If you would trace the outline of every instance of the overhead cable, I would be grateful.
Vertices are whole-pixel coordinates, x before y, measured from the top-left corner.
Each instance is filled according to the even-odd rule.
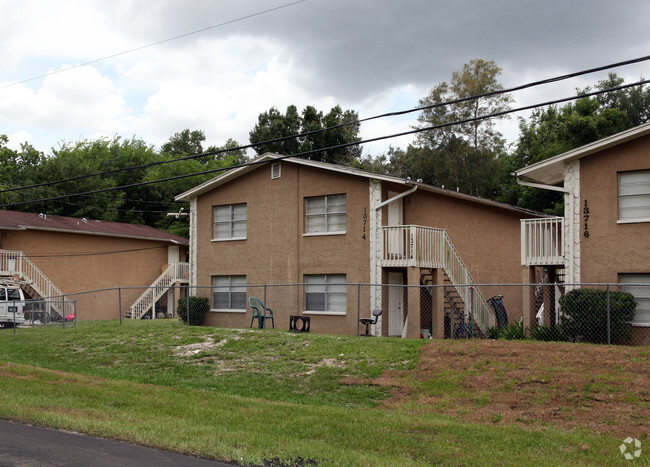
[[[297,158],[315,153],[354,146],[362,144],[384,140],[448,127],[452,126],[480,121],[509,114],[562,103],[629,88],[650,83],[650,79],[608,89],[595,91],[574,96],[502,111],[486,115],[420,128],[395,134],[377,137],[359,141],[306,151],[290,155],[279,156],[274,160],[281,160],[289,158]],[[252,161],[234,166],[220,168],[189,174],[180,175],[163,179],[142,182],[126,185],[95,190],[79,193],[69,194],[27,201],[2,204],[0,207],[10,207],[39,202],[51,201],[79,196],[83,196],[158,183],[214,173],[261,164],[269,162],[265,161]]]
[[[533,87],[561,81],[583,75],[649,60],[650,55],[602,66],[533,82],[505,89],[497,90],[481,94],[404,110],[391,112],[355,120],[324,128],[298,134],[286,136],[226,149],[221,149],[164,161],[159,161],[101,172],[82,175],[65,179],[30,185],[3,189],[0,193],[11,192],[80,180],[96,176],[104,176],[131,170],[137,170],[170,163],[195,159],[222,154],[285,141],[290,139],[310,136],[340,128],[363,123],[377,119],[403,115],[410,113],[446,106],[506,93],[514,92]]]

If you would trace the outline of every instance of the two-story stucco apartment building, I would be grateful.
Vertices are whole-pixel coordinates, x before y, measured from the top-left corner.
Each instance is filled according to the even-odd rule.
[[[645,124],[518,170],[515,174],[521,183],[564,192],[565,214],[563,218],[548,219],[522,222],[522,264],[524,268],[523,283],[531,282],[532,266],[543,266],[550,270],[560,268],[564,270],[564,282],[568,284],[588,283],[593,284],[621,284],[621,288],[634,294],[637,302],[636,316],[632,324],[635,330],[633,341],[650,344],[650,124]],[[526,325],[534,320],[534,310],[523,315]],[[648,284],[648,286],[627,286],[626,284]]]
[[[123,316],[130,314],[136,319],[147,313],[153,318],[156,301],[160,301],[165,311],[172,312],[175,298],[174,293],[167,293],[169,285],[187,282],[187,265],[186,260],[187,240],[148,226],[51,215],[0,210],[0,277],[21,285],[27,297],[35,299],[46,298],[52,301],[52,312],[60,318],[73,312],[72,300],[76,301],[77,319],[117,319],[121,304]],[[144,290],[153,284],[157,284],[156,288]],[[58,299],[65,300],[65,305],[58,304]],[[104,293],[100,289],[114,289]],[[115,288],[123,288],[119,294]]]
[[[210,297],[212,310],[205,324],[223,327],[244,327],[250,324],[250,311],[246,310],[246,287],[264,284],[305,284],[301,287],[285,288],[281,309],[275,309],[276,327],[287,329],[290,315],[310,316],[312,331],[353,334],[357,328],[357,306],[366,317],[372,309],[381,308],[384,314],[373,332],[377,335],[418,337],[423,329],[430,330],[435,338],[445,335],[445,306],[449,314],[449,298],[438,288],[431,288],[429,317],[422,313],[420,304],[425,298],[419,288],[365,287],[359,299],[341,284],[440,285],[514,283],[521,279],[520,252],[520,219],[541,217],[518,208],[396,177],[372,173],[353,168],[266,153],[247,166],[231,170],[180,195],[175,199],[190,202],[190,285],[199,287],[196,292]],[[474,296],[473,316],[482,330],[494,325],[494,314],[485,301],[488,292],[466,286],[458,287],[456,300],[466,304]],[[505,297],[512,300],[511,321],[521,318],[521,297]]]

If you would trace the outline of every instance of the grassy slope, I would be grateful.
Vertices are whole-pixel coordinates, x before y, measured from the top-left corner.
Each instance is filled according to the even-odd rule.
[[[548,427],[536,429],[511,425],[492,426],[468,423],[430,413],[419,413],[411,408],[387,410],[376,406],[387,395],[385,388],[360,384],[340,384],[342,377],[373,378],[385,371],[414,369],[423,341],[391,339],[360,339],[349,337],[185,327],[174,321],[128,322],[122,327],[115,322],[81,323],[77,328],[19,329],[16,337],[4,330],[0,335],[0,363],[0,385],[0,416],[48,426],[59,427],[217,459],[259,464],[265,459],[294,459],[300,457],[330,464],[350,465],[479,464],[578,464],[603,465],[620,462],[619,440],[579,431],[568,432]]]

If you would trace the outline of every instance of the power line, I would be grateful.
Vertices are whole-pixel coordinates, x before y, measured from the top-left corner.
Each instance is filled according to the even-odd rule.
[[[135,48],[96,59],[60,70],[50,72],[20,81],[11,83],[0,87],[0,89],[3,89],[53,75],[69,71],[103,61],[145,49],[200,33],[248,19],[285,8],[307,1],[308,0],[298,0],[293,2],[271,8],[247,15],[231,20],[179,35]]]
[[[480,121],[509,114],[562,103],[629,88],[650,83],[650,79],[608,89],[595,91],[574,96],[502,111],[487,115],[474,117],[458,121],[451,122],[420,128],[405,132],[372,138],[365,140],[337,145],[298,153],[290,155],[279,156],[274,160],[281,160],[292,157],[296,158],[320,152],[343,148],[383,140],[444,128],[456,125]],[[81,193],[69,194],[35,200],[3,204],[0,207],[8,207],[40,202],[53,201],[66,198],[106,192],[164,182],[240,168],[269,162],[265,161],[253,161],[238,165],[171,177],[155,180],[114,187],[95,190]]]
[[[377,119],[404,115],[410,113],[456,104],[491,96],[514,92],[538,86],[557,82],[587,74],[650,60],[649,55],[571,73],[529,83],[505,89],[497,90],[486,93],[428,105],[400,111],[391,112],[343,123],[329,127],[302,133],[244,145],[233,148],[222,149],[189,156],[144,164],[102,172],[77,176],[66,179],[19,187],[3,189],[0,193],[11,192],[80,180],[96,176],[104,176],[131,170],[142,169],[164,164],[194,159],[253,148],[259,146],[276,143],[295,138],[310,136],[340,128],[363,123]],[[372,142],[372,139],[365,142]]]
[[[27,258],[48,258],[71,257],[94,256],[99,256],[115,254],[127,253],[143,251],[164,248],[167,246],[157,246],[155,247],[150,247],[133,249],[106,251],[75,253],[37,253],[26,255],[27,254],[18,255]]]

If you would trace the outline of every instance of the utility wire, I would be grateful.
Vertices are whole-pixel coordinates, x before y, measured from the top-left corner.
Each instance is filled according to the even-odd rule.
[[[11,192],[69,182],[97,176],[104,176],[131,170],[142,169],[164,164],[194,159],[253,148],[253,147],[285,141],[290,139],[309,136],[340,128],[358,124],[377,119],[402,115],[460,103],[506,93],[514,92],[529,88],[561,81],[583,75],[618,67],[650,60],[650,55],[602,66],[533,82],[509,88],[453,100],[400,111],[391,112],[343,123],[329,127],[302,133],[244,145],[233,148],[222,149],[164,161],[159,161],[97,173],[82,175],[65,179],[26,186],[3,189],[0,193]],[[365,142],[372,142],[372,139]]]
[[[27,254],[17,255],[27,258],[49,258],[70,257],[93,256],[99,256],[115,254],[128,253],[150,250],[164,248],[167,246],[155,246],[157,247],[152,247],[132,249],[121,250],[92,252],[74,253],[38,253],[26,255]]]
[[[425,127],[395,134],[377,137],[365,140],[337,145],[298,153],[290,155],[279,156],[274,160],[281,160],[289,158],[297,158],[315,153],[337,149],[388,139],[434,130],[462,124],[470,123],[509,114],[562,103],[629,88],[650,83],[650,79],[608,89],[590,92],[579,95],[526,106],[462,120]],[[149,181],[73,194],[69,194],[35,200],[3,204],[0,207],[8,207],[28,204],[38,202],[43,202],[112,191],[146,185],[171,181],[194,176],[203,175],[256,165],[269,162],[265,161],[253,161],[234,166],[219,168],[191,174],[180,175],[163,179]]]
[[[0,89],[3,89],[35,80],[56,74],[65,72],[124,55],[145,49],[200,33],[248,19],[285,8],[307,1],[308,0],[298,0],[293,2],[281,5],[277,7],[271,8],[217,24],[162,40],[121,52],[117,53],[76,65],[60,70],[50,72],[37,76],[8,84],[0,87]]]

